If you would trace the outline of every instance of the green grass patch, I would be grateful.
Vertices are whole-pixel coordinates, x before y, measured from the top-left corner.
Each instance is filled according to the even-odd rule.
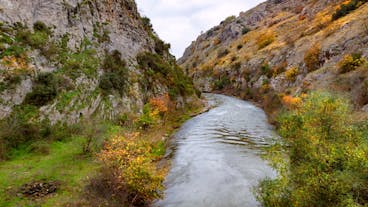
[[[0,206],[4,207],[17,206],[66,206],[80,201],[83,196],[85,187],[91,177],[95,176],[101,166],[96,160],[94,153],[85,154],[84,150],[90,134],[86,133],[76,136],[70,136],[59,141],[38,141],[34,142],[30,145],[24,145],[12,150],[10,160],[2,162],[0,162]],[[36,181],[42,181],[58,181],[60,184],[56,193],[37,200],[33,200],[19,195],[19,190],[22,185]],[[102,123],[106,130],[93,134],[101,133],[93,139],[99,144],[113,135],[121,132],[122,128],[108,123]],[[40,153],[39,151],[29,150],[34,146],[41,146],[41,150],[47,149],[47,153]],[[86,129],[81,130],[86,131]]]
[[[85,139],[81,137],[75,137],[69,140],[71,141],[61,142],[55,142],[50,145],[50,154],[48,155],[29,154],[26,150],[18,150],[14,159],[0,164],[0,206],[31,206],[37,204],[41,204],[41,206],[53,206],[78,199],[74,195],[79,195],[79,191],[83,189],[85,182],[89,175],[96,171],[99,166],[94,162],[92,157],[87,158],[82,156],[82,145]],[[32,201],[26,198],[21,198],[16,196],[17,191],[23,184],[38,180],[57,181],[61,182],[60,188],[55,195],[46,202],[42,201],[39,203]]]

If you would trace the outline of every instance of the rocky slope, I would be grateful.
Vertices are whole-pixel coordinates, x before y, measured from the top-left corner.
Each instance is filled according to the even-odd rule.
[[[314,89],[324,89],[343,93],[351,99],[358,109],[368,110],[368,68],[366,60],[368,56],[368,6],[367,1],[326,0],[321,1],[309,0],[269,0],[252,9],[237,16],[229,17],[220,24],[198,37],[186,50],[184,56],[178,61],[181,65],[194,79],[195,85],[203,91],[219,91],[258,101],[271,113],[278,108],[283,97],[287,95],[299,95]]]
[[[29,114],[32,120],[49,120],[53,123],[61,122],[76,123],[83,117],[98,116],[103,118],[112,119],[123,113],[136,113],[140,111],[147,100],[151,97],[168,93],[180,104],[185,96],[193,91],[191,83],[177,66],[174,59],[168,52],[169,45],[161,41],[153,31],[148,19],[141,17],[133,0],[9,0],[0,0],[0,118],[4,118],[16,113]],[[165,79],[170,76],[170,80]]]

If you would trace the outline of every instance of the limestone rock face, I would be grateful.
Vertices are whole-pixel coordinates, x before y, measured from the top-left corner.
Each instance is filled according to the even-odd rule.
[[[368,90],[362,85],[368,84],[367,65],[363,63],[353,71],[346,73],[339,72],[339,62],[347,55],[359,54],[363,59],[368,60],[368,4],[365,3],[347,15],[335,20],[331,19],[333,15],[345,1],[341,0],[323,0],[319,1],[307,0],[269,0],[248,11],[242,12],[236,17],[229,17],[220,24],[199,36],[187,49],[178,62],[193,79],[196,86],[200,89],[206,91],[218,91],[232,94],[248,99],[254,99],[258,101],[264,101],[264,96],[271,94],[281,96],[285,94],[296,95],[314,89],[330,90],[340,92],[348,95],[358,108],[368,104],[367,94]],[[313,68],[309,67],[308,62],[313,61]]]
[[[21,107],[28,94],[33,91],[37,77],[42,73],[53,73],[64,80],[62,84],[72,88],[60,92],[54,100],[38,108],[38,119],[47,119],[54,123],[61,122],[76,123],[82,118],[87,118],[93,115],[108,119],[112,119],[123,113],[139,113],[147,100],[151,97],[169,92],[170,87],[165,83],[147,75],[137,62],[137,55],[146,52],[156,54],[157,45],[165,46],[163,42],[157,38],[149,23],[145,22],[138,12],[135,0],[0,0],[0,24],[1,28],[0,39],[8,40],[0,43],[0,51],[11,51],[12,47],[17,44],[17,37],[8,33],[9,28],[17,28],[21,25],[33,33],[33,24],[40,22],[48,27],[52,32],[49,42],[35,48],[22,45],[26,51],[19,57],[12,55],[0,55],[0,83],[3,87],[0,91],[0,119],[7,117],[12,113],[14,107]],[[126,87],[124,93],[113,92],[109,94],[103,94],[99,88],[100,77],[107,72],[102,67],[106,54],[117,50],[126,64],[128,71]],[[77,64],[84,64],[89,58],[82,59],[78,53],[86,49],[91,49],[98,64],[97,71],[91,74],[83,73],[73,78],[64,72]],[[77,55],[61,56],[57,61],[47,58],[49,51],[54,48],[49,46],[51,41],[59,48],[63,39],[67,39],[67,47],[70,54],[74,53]],[[10,86],[5,83],[7,76],[2,74],[8,74],[12,77],[16,77],[22,80]],[[172,63],[176,61],[164,48],[160,55],[166,61]],[[64,62],[68,61],[73,56],[77,61],[66,67]],[[22,75],[14,75],[21,67]],[[27,59],[20,68],[20,59]]]
[[[117,49],[126,57],[135,57],[137,53],[143,50],[148,49],[153,47],[153,42],[147,35],[143,28],[137,8],[134,0],[101,0],[97,1],[93,0],[86,1],[80,0],[0,0],[0,21],[12,23],[19,22],[25,23],[30,26],[34,23],[38,21],[44,22],[46,25],[54,27],[55,36],[60,36],[69,33],[72,41],[68,44],[72,46],[81,41],[85,36],[89,37],[93,37],[94,30],[99,25],[105,30],[110,31],[110,42],[105,47],[111,50]]]

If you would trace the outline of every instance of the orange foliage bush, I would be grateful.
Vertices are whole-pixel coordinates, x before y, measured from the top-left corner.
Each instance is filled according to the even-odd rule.
[[[167,93],[163,95],[158,97],[152,98],[149,101],[149,103],[154,110],[157,110],[158,113],[163,114],[167,112],[169,108],[170,100],[169,93],[168,95]]]
[[[28,62],[27,64],[26,58],[22,57],[8,56],[6,56],[2,58],[1,63],[8,67],[12,69],[26,69],[28,66]]]
[[[302,103],[302,99],[298,97],[288,96],[289,95],[282,97],[282,101],[283,105],[289,109],[294,109],[299,107]]]

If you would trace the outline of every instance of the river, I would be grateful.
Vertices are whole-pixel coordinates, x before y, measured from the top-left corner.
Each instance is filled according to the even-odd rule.
[[[165,199],[155,202],[154,206],[159,207],[254,207],[259,205],[254,196],[253,189],[262,178],[269,177],[274,177],[275,173],[260,156],[264,151],[264,147],[270,145],[276,135],[271,125],[267,123],[267,118],[263,110],[248,102],[222,95],[210,94],[205,94],[209,104],[215,106],[211,110],[192,119],[185,123],[175,136],[175,142],[173,159],[171,169],[165,181]]]

